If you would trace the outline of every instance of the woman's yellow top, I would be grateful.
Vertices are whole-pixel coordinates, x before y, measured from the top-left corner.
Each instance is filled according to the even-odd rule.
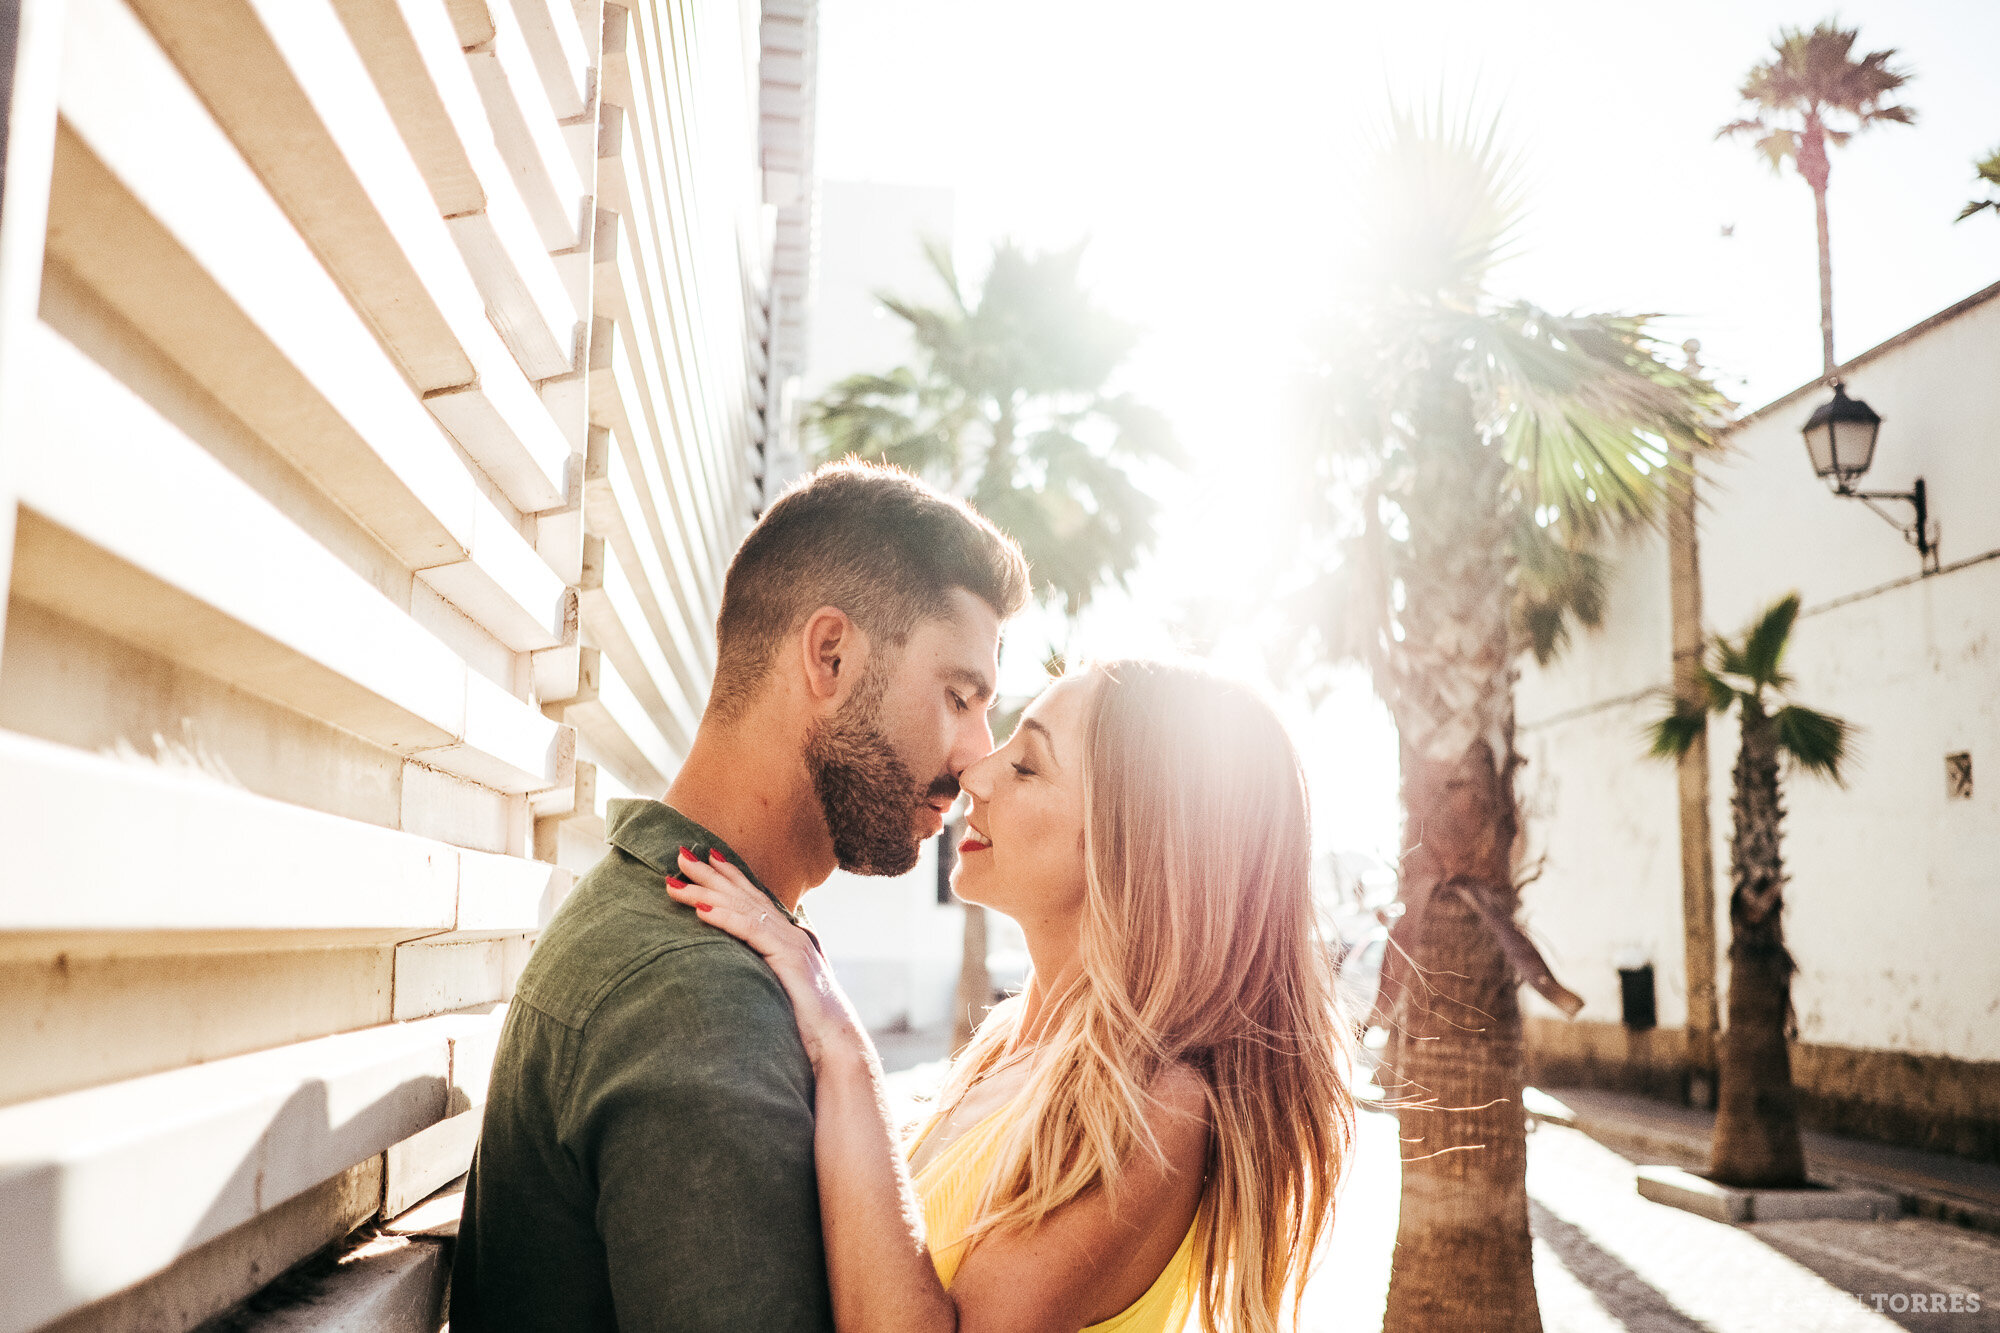
[[[943,1149],[913,1177],[921,1203],[929,1247],[941,1282],[948,1290],[964,1255],[981,1192],[997,1166],[1005,1130],[1022,1105],[1018,1100],[993,1112]],[[1178,1333],[1185,1323],[1196,1298],[1194,1224],[1160,1275],[1136,1302],[1108,1320],[1088,1326],[1082,1333]],[[938,1124],[934,1120],[912,1146],[912,1153]]]

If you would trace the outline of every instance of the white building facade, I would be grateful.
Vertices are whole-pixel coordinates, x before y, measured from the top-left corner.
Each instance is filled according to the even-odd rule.
[[[0,1331],[195,1328],[330,1245],[347,1253],[318,1275],[318,1305],[252,1318],[288,1327],[437,1328],[454,1181],[469,1163],[503,1008],[534,939],[579,873],[599,858],[606,801],[664,792],[702,714],[723,568],[764,501],[769,456],[792,448],[786,406],[804,358],[812,240],[813,0],[27,0],[0,9],[0,579],[0,1233]]]
[[[1884,418],[1873,468],[1859,488],[1904,493],[1923,477],[1940,557],[1929,575],[1905,535],[1857,501],[1837,498],[1814,476],[1799,432],[1828,391],[1812,383],[1750,414],[1727,433],[1728,454],[1699,464],[1699,596],[1702,629],[1734,634],[1793,589],[1804,599],[1787,663],[1799,702],[1843,716],[1860,730],[1845,788],[1791,773],[1785,785],[1786,936],[1796,960],[1794,1072],[1810,1125],[2000,1161],[2000,284],[1852,360],[1839,372],[1849,392]],[[1572,1024],[1530,995],[1528,1040],[1534,1075],[1545,1083],[1597,1083],[1705,1100],[1699,1045],[1705,1018],[1686,941],[1699,936],[1684,915],[1683,822],[1698,826],[1700,803],[1683,810],[1674,766],[1646,757],[1645,725],[1662,712],[1675,649],[1666,538],[1649,536],[1620,551],[1605,627],[1580,637],[1551,669],[1526,669],[1518,694],[1524,793],[1540,874],[1524,891],[1525,917],[1561,979],[1587,1000]],[[1715,976],[1726,996],[1732,723],[1711,721],[1705,791]],[[1619,972],[1651,965],[1658,1026],[1628,1026]],[[1912,506],[1886,501],[1881,508],[1907,523]]]

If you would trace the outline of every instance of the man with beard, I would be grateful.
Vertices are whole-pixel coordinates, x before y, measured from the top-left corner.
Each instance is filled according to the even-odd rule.
[[[967,507],[892,469],[845,463],[821,469],[772,505],[731,560],[718,619],[716,679],[697,735],[664,800],[613,801],[606,823],[611,852],[583,877],[543,934],[519,980],[500,1043],[455,1251],[450,1317],[454,1330],[675,1330],[687,1333],[830,1333],[833,1327],[816,1203],[812,1071],[783,989],[760,957],[664,894],[682,849],[735,864],[787,915],[836,868],[887,876],[913,868],[921,842],[939,831],[963,770],[992,749],[985,711],[994,694],[1000,624],[1026,602],[1028,571],[1015,545]]]

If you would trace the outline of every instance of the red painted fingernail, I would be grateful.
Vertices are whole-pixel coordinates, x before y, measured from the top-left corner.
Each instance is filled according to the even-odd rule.
[[[706,903],[700,903],[695,905],[698,912],[708,912],[712,910],[712,904]]]
[[[684,845],[679,848],[679,858],[692,861],[697,859],[687,846]]]
[[[717,851],[711,850],[709,854],[709,860],[717,864],[726,864],[726,859]]]
[[[665,882],[670,886],[676,888],[683,888],[687,887],[687,881],[675,876],[667,876]]]

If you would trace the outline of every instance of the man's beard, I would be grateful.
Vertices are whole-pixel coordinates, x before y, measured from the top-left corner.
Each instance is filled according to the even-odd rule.
[[[914,776],[880,729],[880,712],[886,685],[884,673],[872,670],[855,695],[837,714],[816,724],[807,737],[804,756],[841,868],[862,875],[889,876],[902,874],[915,866],[921,845],[914,826],[921,799]],[[956,795],[957,783],[946,775],[932,784],[929,794]]]

